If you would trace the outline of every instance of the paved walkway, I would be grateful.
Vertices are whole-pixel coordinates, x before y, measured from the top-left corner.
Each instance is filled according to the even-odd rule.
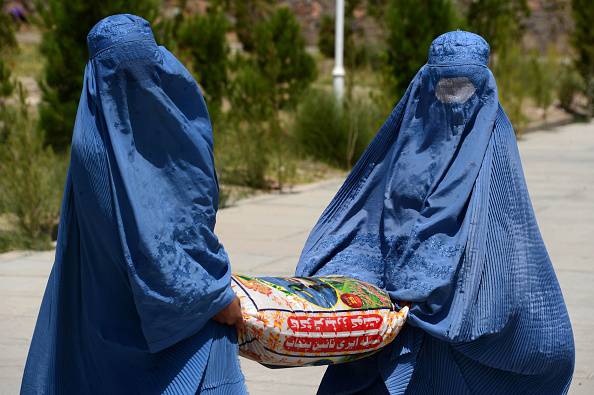
[[[591,302],[594,298],[594,266],[590,262],[594,257],[594,244],[591,239],[594,232],[594,124],[575,124],[549,131],[530,133],[520,143],[528,183],[543,235],[556,268],[571,315],[577,347],[577,361],[572,394],[594,394],[594,310]],[[341,180],[333,180],[300,188],[295,194],[267,195],[243,201],[236,206],[220,212],[217,230],[231,257],[235,271],[263,275],[284,275],[292,273],[299,254],[309,230],[340,185]],[[53,257],[53,252],[32,253],[14,252],[0,255],[0,394],[16,394],[18,390],[24,362],[34,323]],[[277,394],[314,394],[324,368],[303,368],[272,371],[246,360],[241,359],[251,393],[256,395]]]

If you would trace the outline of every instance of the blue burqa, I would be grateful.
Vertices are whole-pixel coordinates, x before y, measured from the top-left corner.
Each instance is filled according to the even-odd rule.
[[[134,15],[115,15],[100,21],[88,35],[90,59],[87,65],[72,141],[71,160],[64,194],[55,261],[43,299],[25,369],[21,390],[22,394],[143,394],[246,393],[237,357],[238,352],[234,328],[213,323],[210,318],[231,302],[235,296],[230,287],[230,268],[227,255],[214,233],[218,188],[213,160],[213,135],[205,103],[197,85],[189,73],[171,53],[156,44],[148,22]]]
[[[574,365],[574,346],[570,322],[558,283],[539,231],[525,183],[513,129],[498,100],[496,83],[488,67],[489,46],[482,38],[472,33],[457,31],[439,36],[430,46],[428,63],[419,70],[402,98],[316,224],[303,250],[297,270],[299,276],[342,274],[365,280],[388,290],[393,300],[411,303],[409,322],[393,344],[374,356],[357,362],[329,367],[320,386],[321,394],[379,393],[402,394],[560,394],[568,391]]]

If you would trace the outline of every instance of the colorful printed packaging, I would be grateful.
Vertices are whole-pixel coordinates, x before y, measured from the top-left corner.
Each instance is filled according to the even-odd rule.
[[[406,320],[408,307],[396,311],[387,293],[370,284],[350,278],[337,276],[325,277],[252,277],[234,274],[232,280],[232,287],[240,299],[245,325],[237,330],[241,355],[271,368],[334,364],[356,360],[372,354],[388,344],[395,338]]]

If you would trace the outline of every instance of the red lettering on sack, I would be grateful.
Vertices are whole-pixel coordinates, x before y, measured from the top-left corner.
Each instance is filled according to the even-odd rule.
[[[379,335],[364,335],[362,336],[355,336],[332,338],[303,338],[291,336],[286,339],[284,343],[284,349],[291,352],[310,353],[317,353],[324,354],[338,352],[351,352],[368,350],[372,350],[381,346],[383,338]]]
[[[379,314],[358,314],[360,315],[340,316],[300,316],[296,315],[288,317],[288,326],[295,332],[348,332],[366,330],[380,329],[384,320]]]

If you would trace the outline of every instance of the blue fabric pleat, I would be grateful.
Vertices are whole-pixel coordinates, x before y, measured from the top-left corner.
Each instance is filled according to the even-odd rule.
[[[234,328],[221,326],[218,334],[214,337],[206,370],[198,392],[202,394],[246,394],[247,390],[244,382],[244,378],[241,372],[238,356],[237,334]],[[221,359],[221,355],[228,356]]]
[[[202,389],[209,393],[246,393],[238,361],[237,339],[233,328],[216,324],[210,319],[236,297],[230,286],[231,270],[226,252],[214,233],[219,191],[214,168],[212,129],[204,100],[198,86],[190,74],[170,52],[156,44],[147,20],[131,15],[115,15],[100,21],[88,34],[90,58],[87,63],[72,141],[71,160],[63,200],[55,261],[46,289],[26,363],[21,389],[22,394],[193,394]]]
[[[539,231],[526,186],[513,128],[498,101],[497,86],[488,66],[489,46],[482,38],[472,33],[457,31],[439,36],[430,47],[428,63],[420,69],[404,95],[314,227],[303,250],[296,272],[300,276],[340,274],[368,281],[387,290],[396,303],[410,302],[408,323],[394,342],[380,353],[360,361],[329,367],[320,386],[320,394],[374,393],[380,376],[390,394],[559,394],[568,392],[574,366],[574,347],[572,330],[560,287]]]

